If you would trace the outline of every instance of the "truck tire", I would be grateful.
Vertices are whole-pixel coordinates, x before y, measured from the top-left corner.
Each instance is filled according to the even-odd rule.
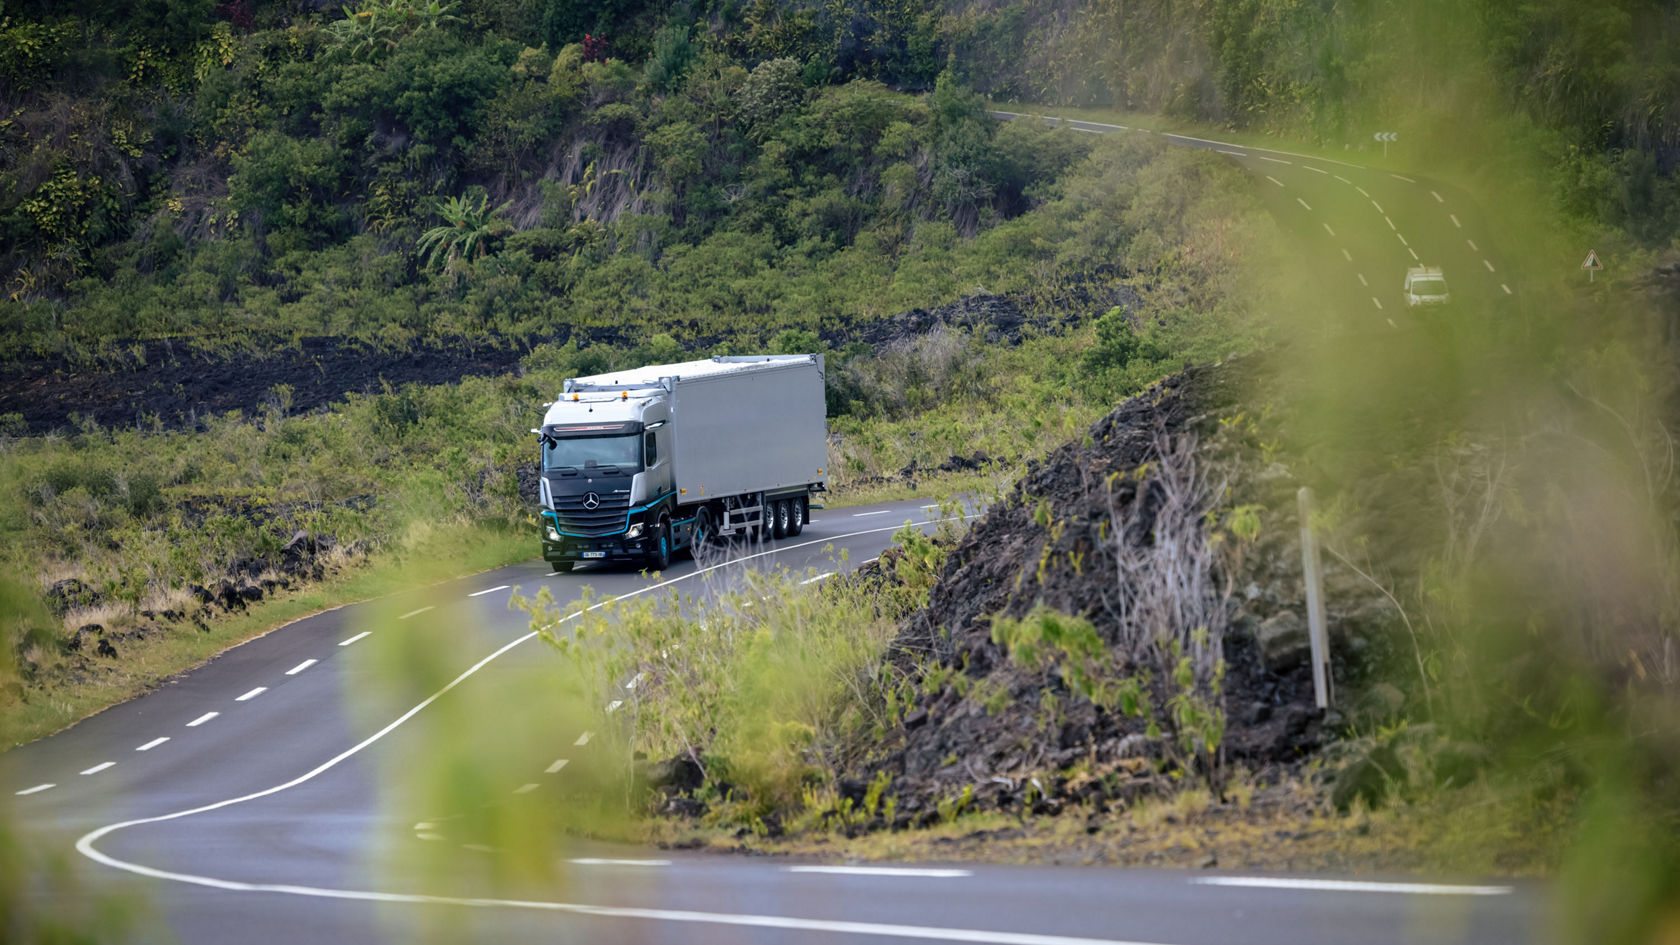
[[[788,500],[782,499],[774,503],[774,515],[773,534],[776,539],[788,537],[791,533],[789,528],[791,517]]]
[[[701,548],[709,546],[714,537],[714,531],[711,513],[708,508],[703,507],[697,511],[690,540],[691,555],[699,552]]]
[[[671,560],[671,544],[669,520],[662,517],[655,529],[652,539],[655,549],[648,557],[648,564],[651,570],[663,571],[669,568]]]
[[[807,498],[802,496],[789,500],[790,512],[789,534],[795,536],[801,535],[807,516]]]
[[[570,573],[573,569],[574,563],[570,561],[556,561],[551,563],[553,573]]]

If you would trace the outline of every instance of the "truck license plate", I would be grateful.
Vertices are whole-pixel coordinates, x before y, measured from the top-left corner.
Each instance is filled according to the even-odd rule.
[[[582,553],[581,557],[585,559],[604,559],[606,556],[606,552],[602,551],[586,551]]]

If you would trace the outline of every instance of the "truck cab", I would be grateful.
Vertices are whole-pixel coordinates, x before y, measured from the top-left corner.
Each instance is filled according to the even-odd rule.
[[[663,566],[679,543],[672,531],[669,499],[674,495],[668,432],[669,408],[655,392],[617,392],[571,393],[552,406],[540,431],[540,486],[544,523],[544,554],[562,571],[576,561],[642,558]]]
[[[1406,303],[1409,308],[1424,306],[1444,305],[1451,301],[1443,271],[1440,267],[1417,266],[1409,268],[1403,286],[1403,290]]]

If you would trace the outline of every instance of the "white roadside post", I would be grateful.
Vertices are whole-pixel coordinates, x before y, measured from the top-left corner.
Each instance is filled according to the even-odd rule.
[[[1328,644],[1323,599],[1319,550],[1311,526],[1313,499],[1311,488],[1303,487],[1297,492],[1301,529],[1303,568],[1307,598],[1310,651],[1316,707],[1322,709],[1330,708],[1332,699]]]

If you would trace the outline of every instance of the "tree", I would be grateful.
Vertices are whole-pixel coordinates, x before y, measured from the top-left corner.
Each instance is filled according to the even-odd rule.
[[[500,216],[511,205],[510,201],[492,210],[487,210],[487,196],[481,194],[475,206],[471,197],[452,197],[438,202],[438,212],[446,222],[428,230],[422,235],[416,246],[416,255],[425,255],[428,269],[443,260],[445,265],[457,259],[475,260],[487,254],[490,240],[512,231],[512,224]]]

